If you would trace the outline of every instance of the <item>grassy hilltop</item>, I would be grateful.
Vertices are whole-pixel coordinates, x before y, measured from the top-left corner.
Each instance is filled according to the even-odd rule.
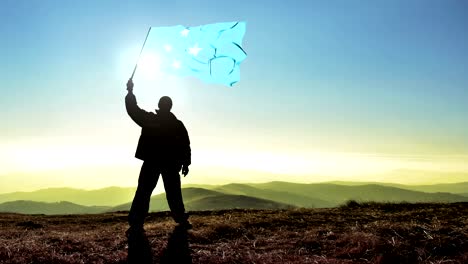
[[[175,225],[167,212],[151,213],[147,220],[146,228],[147,240],[154,263],[346,263],[468,263],[468,203],[428,203],[424,204],[394,203],[365,203],[349,202],[346,206],[324,209],[241,210],[199,211],[190,213],[194,229],[183,233],[174,231]],[[127,212],[88,215],[36,215],[0,214],[0,263],[127,263],[127,240],[125,236]]]

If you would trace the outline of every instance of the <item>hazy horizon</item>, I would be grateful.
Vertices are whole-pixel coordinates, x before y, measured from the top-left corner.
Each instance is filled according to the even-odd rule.
[[[149,65],[139,68],[134,79],[136,96],[140,106],[148,111],[153,111],[160,96],[169,94],[174,102],[173,112],[186,126],[190,136],[193,157],[189,175],[181,180],[183,184],[212,184],[279,181],[297,182],[362,181],[421,184],[468,182],[468,75],[467,4],[462,1],[335,1],[269,1],[267,6],[263,1],[218,2],[213,0],[165,2],[155,1],[90,1],[70,2],[18,0],[4,2],[0,11],[0,32],[3,37],[0,46],[0,76],[2,80],[0,158],[0,193],[40,189],[56,186],[90,189],[112,186],[136,186],[141,162],[133,158],[141,130],[128,117],[124,107],[125,84],[131,74],[148,27],[179,25],[196,26],[215,22],[247,21],[243,46],[248,55],[240,67],[241,81],[232,88],[204,83],[195,79],[159,75]],[[159,183],[155,192],[162,191]]]
[[[194,186],[220,186],[232,184],[258,184],[274,182],[284,182],[296,184],[312,184],[343,183],[364,184],[381,184],[383,185],[388,184],[392,185],[393,184],[407,186],[409,187],[414,186],[430,186],[448,184],[452,184],[467,183],[468,181],[464,180],[457,181],[451,182],[442,182],[426,184],[424,183],[407,183],[369,180],[371,181],[332,180],[316,181],[305,182],[282,180],[270,180],[266,181],[243,181],[241,182],[227,181],[216,183],[209,183],[199,182],[192,183],[182,182],[182,188]],[[10,191],[4,192],[0,191],[0,195],[5,194],[17,192],[32,192],[49,189],[72,189],[86,191],[91,191],[104,189],[111,188],[135,188],[138,186],[135,184],[133,185],[113,185],[83,188],[72,186],[61,185],[53,186],[49,186],[41,188],[39,187],[35,189],[29,189]],[[163,184],[159,184],[153,191],[153,195],[163,193],[164,191]]]

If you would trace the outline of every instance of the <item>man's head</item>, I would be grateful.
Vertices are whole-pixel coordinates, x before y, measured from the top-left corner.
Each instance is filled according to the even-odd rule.
[[[172,102],[171,98],[167,96],[162,96],[164,97],[161,97],[158,104],[159,110],[165,112],[169,112],[171,110],[172,106]]]

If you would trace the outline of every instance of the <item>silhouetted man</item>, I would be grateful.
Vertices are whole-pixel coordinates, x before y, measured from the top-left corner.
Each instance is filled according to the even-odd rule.
[[[129,215],[130,232],[144,232],[143,226],[144,220],[148,212],[151,194],[157,183],[160,173],[162,176],[167,200],[174,219],[181,227],[187,228],[191,228],[184,206],[182,198],[180,177],[179,173],[180,169],[185,177],[188,173],[191,162],[191,154],[190,143],[187,131],[182,122],[177,119],[174,114],[170,111],[172,107],[172,102],[170,98],[166,96],[161,97],[158,105],[159,109],[155,113],[146,111],[139,108],[133,90],[134,85],[131,79],[127,83],[128,93],[125,99],[126,107],[127,112],[133,121],[142,127],[141,134],[136,152],[135,157],[144,161],[139,176],[138,185]]]

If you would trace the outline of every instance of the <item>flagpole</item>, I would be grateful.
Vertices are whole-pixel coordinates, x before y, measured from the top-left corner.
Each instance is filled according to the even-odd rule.
[[[130,80],[132,80],[136,71],[138,64],[139,61],[141,56],[146,42],[150,32],[151,28],[152,27],[149,27],[146,37],[140,52],[137,62],[135,66],[132,74],[130,78]]]

